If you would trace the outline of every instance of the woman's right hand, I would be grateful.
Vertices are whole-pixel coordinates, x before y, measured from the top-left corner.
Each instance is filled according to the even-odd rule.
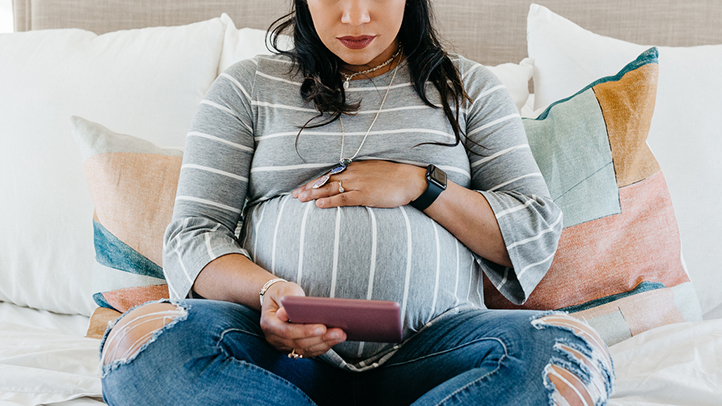
[[[333,346],[344,341],[346,336],[342,329],[336,328],[328,329],[324,324],[293,324],[289,322],[289,317],[280,304],[280,299],[284,296],[305,296],[303,289],[298,285],[292,282],[280,282],[272,285],[264,296],[264,301],[261,311],[261,319],[260,324],[267,341],[280,351],[290,353],[293,349],[298,354],[308,358],[324,354]]]

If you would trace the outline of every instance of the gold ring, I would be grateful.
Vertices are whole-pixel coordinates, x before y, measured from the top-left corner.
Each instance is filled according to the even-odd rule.
[[[342,185],[342,181],[340,179],[339,182],[339,190],[338,188],[339,193],[343,193],[345,190]]]
[[[303,358],[303,355],[296,353],[295,349],[292,349],[292,350],[288,355],[289,358],[294,359],[298,359]]]

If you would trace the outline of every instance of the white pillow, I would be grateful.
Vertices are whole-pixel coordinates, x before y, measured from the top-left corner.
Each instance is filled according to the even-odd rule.
[[[115,128],[124,133],[136,134],[162,146],[182,146],[191,119],[204,94],[216,76],[225,28],[220,18],[185,26],[150,28],[117,32],[100,35],[77,29],[34,31],[0,35],[0,136],[2,140],[0,151],[0,225],[0,300],[61,313],[90,315],[95,307],[92,299],[91,276],[94,259],[92,217],[93,207],[83,172],[81,154],[71,135],[69,116],[79,115]]]
[[[661,166],[669,187],[680,229],[685,260],[691,279],[696,287],[705,319],[722,317],[722,252],[719,235],[722,228],[722,212],[718,209],[722,195],[722,45],[691,47],[659,47],[659,78],[656,104],[648,141]],[[542,108],[555,101],[571,95],[598,78],[614,73],[648,47],[594,34],[541,6],[532,3],[528,17],[528,52],[534,63],[535,109]]]
[[[233,21],[225,12],[220,18],[226,27],[225,32],[223,46],[218,70],[218,74],[222,73],[224,70],[236,62],[241,60],[250,59],[258,55],[271,55],[271,46],[266,44],[266,31],[252,28],[245,28],[237,29]],[[284,35],[279,38],[279,46],[283,49],[290,49],[293,44],[291,37]]]
[[[258,55],[270,55],[270,45],[266,46],[266,31],[257,29],[247,28],[237,29],[231,18],[224,13],[221,18],[226,26],[223,48],[218,74],[222,73],[229,66],[238,61],[252,58]],[[507,63],[489,68],[501,81],[509,91],[518,109],[521,110],[529,96],[529,82],[533,73],[533,62],[527,58],[519,64]],[[291,37],[284,35],[279,38],[279,46],[283,49],[292,49],[293,41]]]

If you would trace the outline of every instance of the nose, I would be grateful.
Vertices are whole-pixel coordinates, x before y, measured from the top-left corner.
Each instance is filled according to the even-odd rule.
[[[369,8],[366,0],[348,0],[342,2],[342,23],[355,26],[359,26],[370,22],[370,17]]]

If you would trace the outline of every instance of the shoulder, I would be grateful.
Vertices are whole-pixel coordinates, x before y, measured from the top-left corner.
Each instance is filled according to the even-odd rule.
[[[479,84],[484,83],[498,84],[499,81],[496,75],[487,67],[477,62],[470,60],[463,56],[458,54],[449,54],[449,58],[456,67],[462,79],[462,81],[465,85],[473,83]]]
[[[288,76],[294,71],[293,67],[293,63],[289,57],[282,55],[258,55],[253,58],[238,61],[229,66],[223,73],[235,77],[240,77],[258,74]]]

